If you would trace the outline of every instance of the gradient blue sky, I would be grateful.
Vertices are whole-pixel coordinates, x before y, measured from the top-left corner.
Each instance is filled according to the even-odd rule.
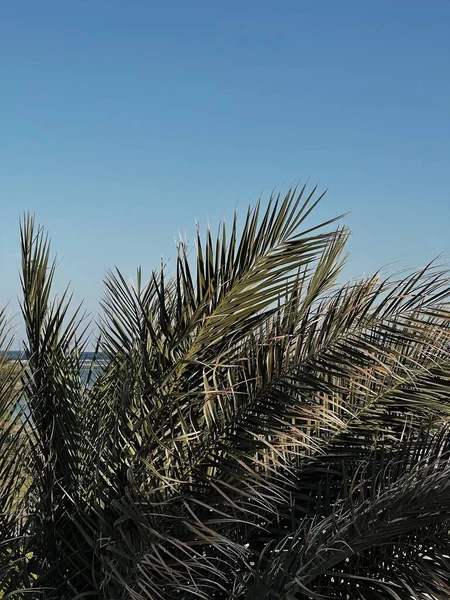
[[[0,104],[0,156],[1,228],[0,303],[18,296],[18,216],[29,208],[49,230],[60,261],[58,285],[70,279],[78,299],[85,298],[88,310],[94,309],[102,293],[102,277],[108,267],[118,265],[130,277],[139,263],[148,273],[160,260],[174,255],[174,240],[180,231],[190,237],[195,221],[217,223],[269,191],[307,178],[329,192],[315,219],[350,211],[346,221],[354,232],[346,275],[352,277],[399,259],[399,266],[420,266],[450,246],[450,3],[446,0],[378,0],[374,2],[328,0],[228,1],[75,0],[71,2],[11,0],[2,4],[0,22],[1,85]]]

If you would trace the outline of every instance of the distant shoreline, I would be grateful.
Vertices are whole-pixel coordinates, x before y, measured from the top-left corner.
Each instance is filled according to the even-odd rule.
[[[80,354],[80,358],[83,363],[87,362],[91,362],[94,360],[97,362],[103,362],[107,360],[107,358],[104,354],[100,353],[88,352],[84,352]],[[27,362],[28,358],[25,352],[21,351],[14,350],[10,351],[0,351],[0,354],[6,354],[8,360],[17,360],[23,363]]]

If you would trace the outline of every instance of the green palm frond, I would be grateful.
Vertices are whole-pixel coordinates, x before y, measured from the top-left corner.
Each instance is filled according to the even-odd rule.
[[[369,458],[362,458],[353,465],[352,472],[341,473],[331,468],[323,474],[321,492],[323,499],[315,518],[299,520],[299,527],[286,533],[277,545],[267,546],[260,560],[253,584],[247,592],[246,600],[263,597],[272,598],[365,598],[367,593],[370,598],[410,598],[412,593],[431,594],[433,598],[443,598],[449,589],[450,579],[441,567],[448,563],[449,509],[450,495],[449,462],[450,445],[447,426],[437,432],[429,429],[416,436],[412,431],[393,448],[378,447]],[[423,581],[417,577],[417,572],[428,573]],[[345,480],[349,489],[343,489]]]

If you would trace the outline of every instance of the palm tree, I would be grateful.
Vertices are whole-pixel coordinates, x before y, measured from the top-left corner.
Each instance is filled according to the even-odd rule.
[[[107,275],[94,357],[88,368],[82,354],[93,343],[83,314],[71,308],[69,292],[53,301],[51,288],[55,269],[45,232],[27,215],[21,225],[23,313],[28,361],[20,371],[20,395],[10,376],[0,390],[0,586],[5,598],[79,599],[280,599],[447,599],[450,595],[450,433],[447,423],[450,406],[450,322],[448,273],[431,264],[419,272],[383,280],[378,275],[345,285],[338,285],[348,232],[330,221],[311,227],[305,222],[321,198],[303,188],[270,199],[267,208],[251,207],[241,228],[235,216],[230,232],[223,224],[215,240],[208,229],[204,240],[197,231],[195,260],[190,260],[185,244],[180,244],[172,278],[163,267],[144,283],[139,269],[135,283],[129,283],[118,270]],[[9,338],[4,331],[2,348]]]

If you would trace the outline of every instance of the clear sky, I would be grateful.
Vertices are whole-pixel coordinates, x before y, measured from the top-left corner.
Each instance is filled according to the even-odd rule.
[[[180,232],[191,236],[195,221],[217,223],[271,190],[307,179],[330,191],[316,219],[351,211],[346,221],[354,232],[350,247],[352,254],[345,274],[352,277],[399,259],[401,266],[421,266],[450,247],[450,2],[446,0],[308,0],[227,0],[156,1],[148,0],[13,0],[2,3],[0,18],[1,91],[0,98],[0,156],[1,228],[0,303],[17,297],[19,259],[18,218],[28,208],[50,231],[60,261],[58,285],[71,279],[77,298],[86,298],[86,308],[93,311],[102,292],[102,275],[116,264],[130,277],[140,263],[146,272],[174,254],[174,240]]]

